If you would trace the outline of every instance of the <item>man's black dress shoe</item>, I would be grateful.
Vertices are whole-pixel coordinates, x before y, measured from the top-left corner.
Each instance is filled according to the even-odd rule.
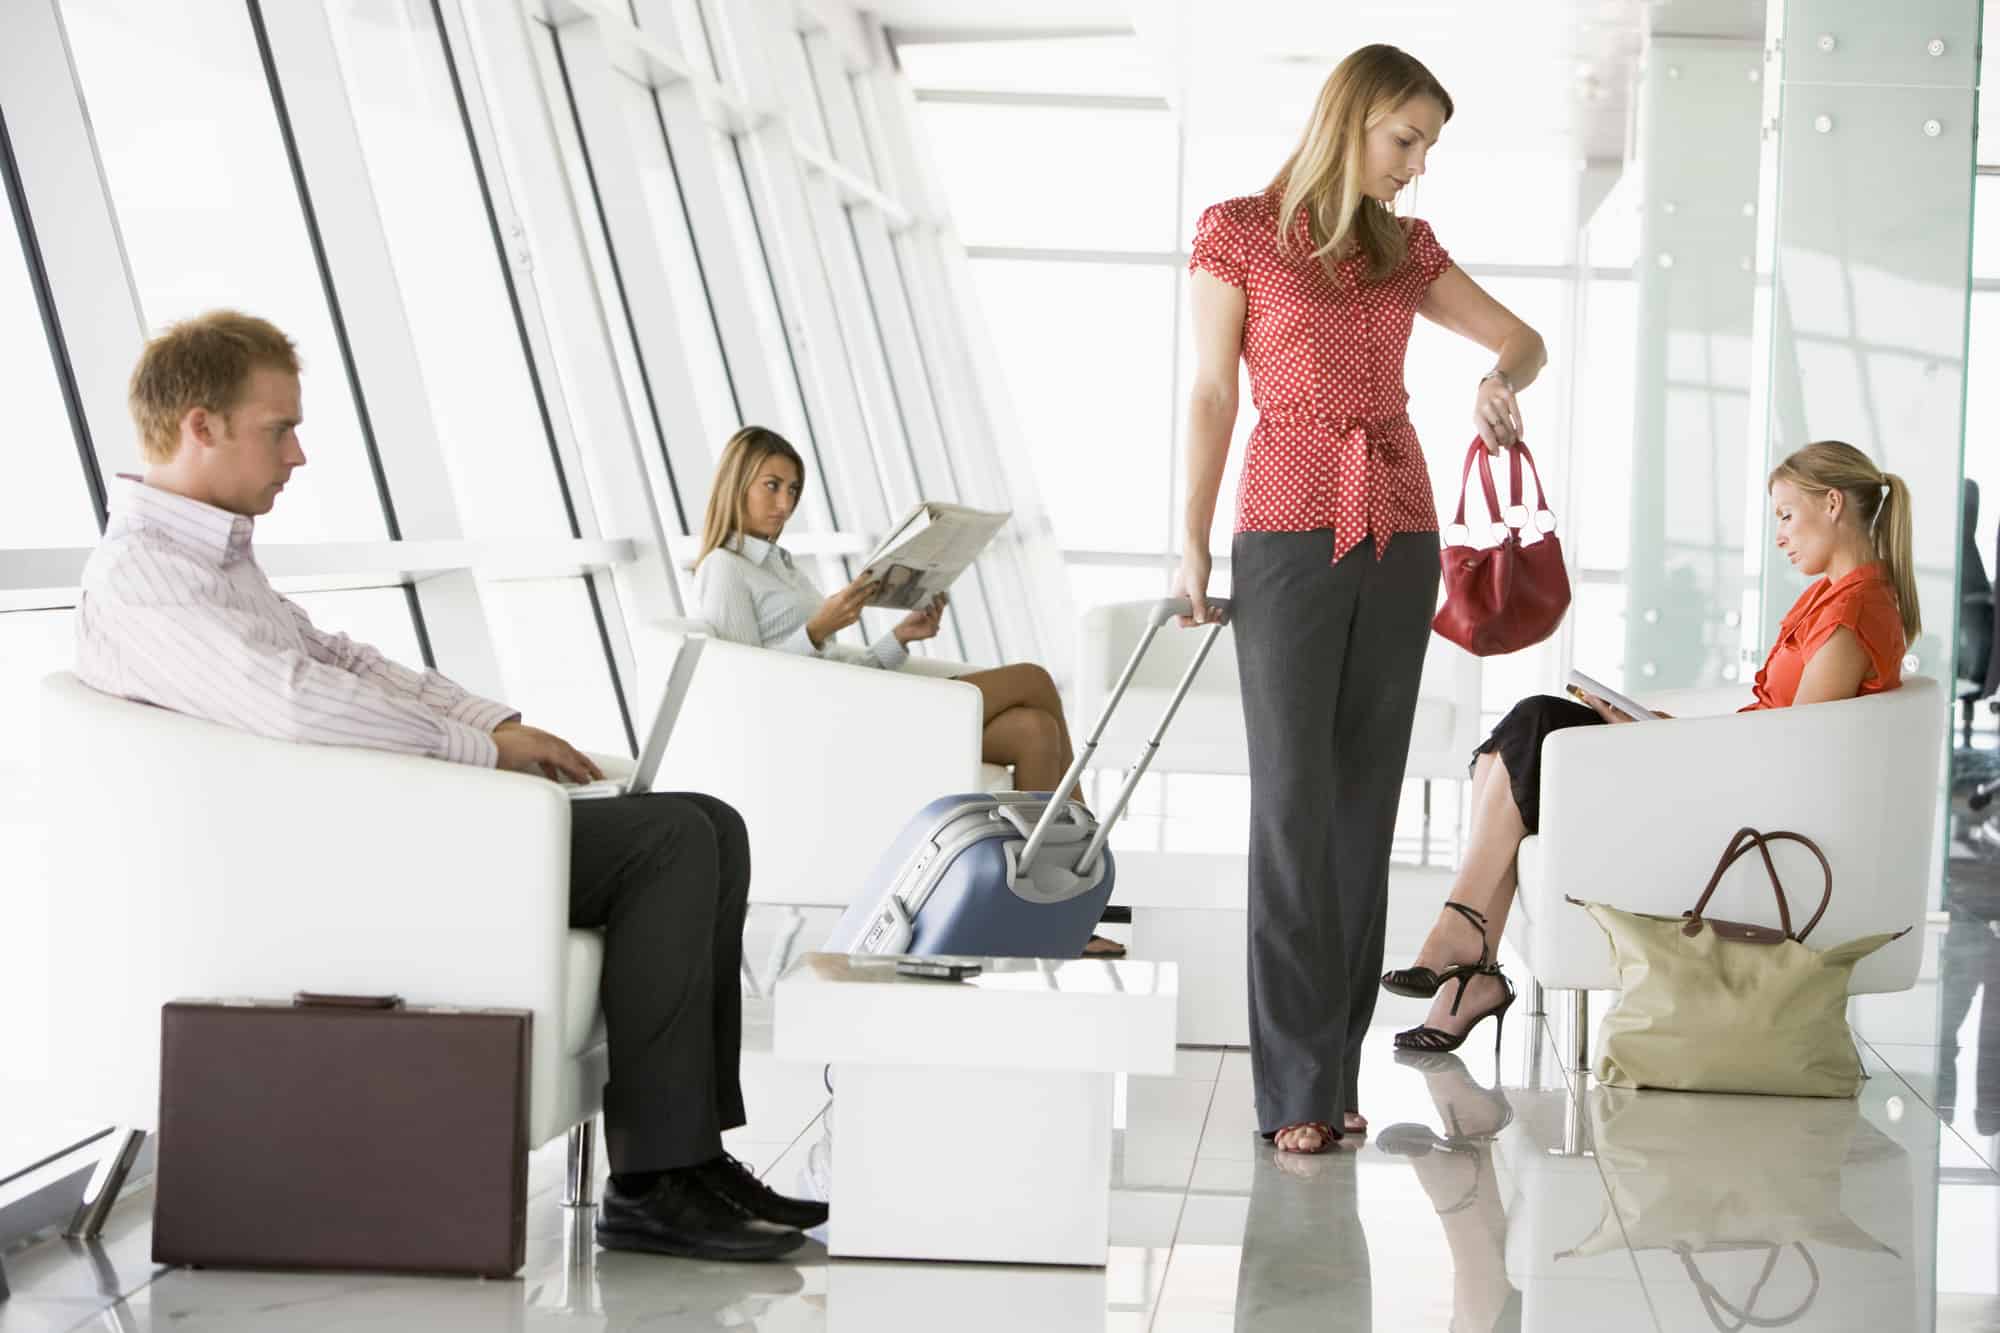
[[[737,1159],[727,1153],[690,1170],[711,1189],[755,1219],[801,1230],[821,1225],[828,1220],[829,1208],[825,1202],[796,1199],[779,1194],[762,1183],[752,1171]]]
[[[805,1239],[799,1231],[756,1220],[701,1179],[696,1167],[666,1172],[650,1191],[639,1195],[626,1194],[610,1181],[601,1204],[595,1230],[597,1242],[607,1249],[635,1250],[709,1260],[750,1261],[774,1259],[796,1249]]]

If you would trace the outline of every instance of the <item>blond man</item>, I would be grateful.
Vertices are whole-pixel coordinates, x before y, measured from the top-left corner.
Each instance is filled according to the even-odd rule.
[[[170,327],[148,344],[130,381],[130,403],[146,464],[145,475],[117,478],[107,532],[86,566],[78,609],[77,672],[87,684],[111,693],[291,742],[361,746],[583,782],[603,776],[593,762],[561,738],[525,724],[509,705],[477,697],[435,671],[410,669],[341,634],[324,632],[268,582],[251,549],[255,518],[269,512],[306,458],[298,433],[303,417],[298,355],[291,339],[263,319],[219,310]],[[749,847],[741,819],[728,804],[702,794],[649,793],[572,805],[571,925],[606,931],[602,991],[611,1074],[603,1099],[613,1178],[596,1226],[602,1245],[711,1259],[769,1259],[788,1252],[827,1215],[824,1205],[779,1197],[721,1149],[721,1132],[745,1123],[740,1081],[741,1003],[736,981],[749,882]]]

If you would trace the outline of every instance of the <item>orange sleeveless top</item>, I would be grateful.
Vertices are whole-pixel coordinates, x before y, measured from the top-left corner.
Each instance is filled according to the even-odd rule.
[[[1809,586],[1781,622],[1776,642],[1755,679],[1756,702],[1742,711],[1792,706],[1806,666],[1814,653],[1842,627],[1853,633],[1866,651],[1872,670],[1857,692],[1861,697],[1898,687],[1906,644],[1895,590],[1882,563],[1866,563],[1837,581],[1822,579]]]

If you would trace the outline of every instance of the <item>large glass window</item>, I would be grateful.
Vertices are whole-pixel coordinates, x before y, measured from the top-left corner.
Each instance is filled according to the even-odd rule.
[[[922,105],[922,127],[939,150],[933,154],[961,238],[968,246],[1037,247],[1169,251],[1175,246],[1177,135],[1173,114],[1163,110],[1052,107],[928,102]]]
[[[636,158],[637,170],[661,254],[667,264],[677,320],[704,427],[708,455],[717,455],[728,436],[742,424],[714,315],[713,301],[681,192],[673,148],[652,91],[622,74],[617,79],[619,100],[626,114]]]
[[[302,359],[308,480],[258,526],[264,542],[382,539],[387,531],[364,438],[247,10],[239,0],[162,0],[137,6],[113,0],[62,0],[65,25],[144,316],[150,330],[219,307],[233,307],[270,319],[297,341]]]
[[[1172,357],[1176,272],[1160,266],[976,259],[973,269],[983,312],[993,331],[1023,441],[1034,459],[1058,539],[1064,547],[1157,551],[1169,527],[1168,498],[1172,473]]]
[[[1637,284],[1631,280],[1590,281],[1585,291],[1582,327],[1576,349],[1575,442],[1568,459],[1572,498],[1559,531],[1575,563],[1583,569],[1622,571],[1628,564],[1631,541],[1631,490],[1637,362]]]
[[[11,193],[0,197],[0,362],[8,367],[6,396],[13,440],[6,484],[0,487],[0,549],[89,545],[97,533],[82,462],[54,369],[45,327],[30,285],[23,246],[14,226]]]
[[[629,753],[630,745],[620,713],[590,587],[579,577],[488,583],[482,589],[507,691],[505,701],[521,711],[526,722],[555,733],[579,748],[606,754]]]
[[[851,526],[856,518],[835,508],[817,436],[824,425],[814,420],[807,406],[799,376],[797,351],[790,345],[795,329],[786,321],[769,267],[773,260],[752,201],[741,145],[726,132],[711,130],[711,145],[723,165],[723,204],[730,217],[731,229],[743,245],[749,269],[745,289],[756,313],[758,327],[768,332],[764,346],[773,363],[772,382],[798,420],[806,423],[805,438],[791,440],[812,467],[807,487],[818,492],[818,504],[802,503],[791,523],[806,530]],[[839,573],[829,565],[822,568],[828,578]]]
[[[573,535],[542,404],[526,354],[452,83],[444,46],[431,6],[354,0],[327,0],[327,9],[377,204],[464,530],[475,538]]]
[[[896,61],[913,86],[924,89],[1130,96],[1153,96],[1159,93],[1158,63],[1136,36],[1103,36],[987,41],[924,42],[897,46]]]
[[[423,669],[424,662],[406,591],[401,586],[292,593],[289,598],[299,605],[319,629],[345,634],[353,640],[374,647],[391,660],[413,669]]]

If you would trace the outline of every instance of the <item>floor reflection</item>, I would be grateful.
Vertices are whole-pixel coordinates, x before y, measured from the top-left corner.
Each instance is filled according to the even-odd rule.
[[[1408,1158],[1441,1224],[1453,1270],[1453,1329],[1486,1331],[1521,1330],[1524,1297],[1508,1276],[1506,1265],[1507,1220],[1494,1158],[1497,1139],[1516,1117],[1505,1091],[1478,1084],[1455,1053],[1401,1052],[1396,1063],[1420,1071],[1446,1133],[1439,1135],[1427,1125],[1402,1123],[1383,1129],[1377,1144],[1385,1152]]]

